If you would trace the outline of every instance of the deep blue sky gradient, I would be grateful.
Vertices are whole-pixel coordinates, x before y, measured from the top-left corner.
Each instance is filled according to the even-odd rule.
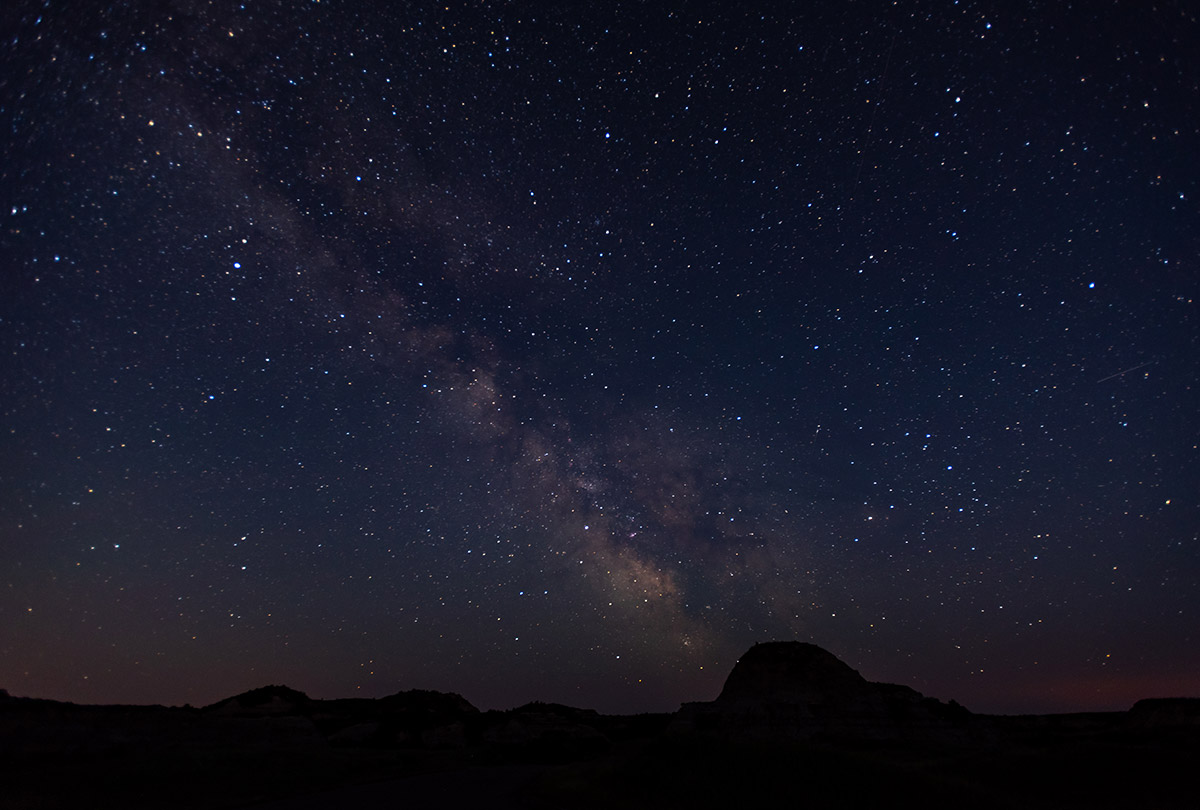
[[[822,644],[871,679],[899,682],[981,712],[1124,708],[1140,697],[1200,693],[1200,464],[1198,460],[1200,24],[1188,3],[837,2],[786,13],[775,4],[611,4],[123,3],[20,3],[0,14],[3,394],[0,439],[0,684],[11,693],[88,702],[207,703],[264,683],[285,683],[317,697],[378,696],[413,687],[457,691],[482,708],[550,700],[611,711],[663,710],[715,696],[737,656],[756,640],[797,639]]]

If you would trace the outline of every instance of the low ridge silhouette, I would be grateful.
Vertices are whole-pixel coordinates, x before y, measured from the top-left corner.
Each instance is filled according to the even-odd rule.
[[[687,703],[674,713],[615,716],[558,704],[534,702],[506,711],[481,711],[457,694],[415,689],[380,698],[315,699],[283,684],[260,687],[203,707],[90,706],[11,696],[0,688],[0,805],[7,807],[78,807],[104,796],[105,804],[129,808],[170,806],[183,808],[257,806],[262,810],[293,810],[324,806],[391,807],[399,800],[448,806],[531,807],[723,807],[744,802],[750,788],[757,803],[788,803],[818,808],[896,804],[927,807],[1195,807],[1191,773],[1200,755],[1200,698],[1146,699],[1124,712],[1003,717],[976,714],[901,685],[870,682],[827,650],[801,641],[756,644],[740,658],[714,701]]]

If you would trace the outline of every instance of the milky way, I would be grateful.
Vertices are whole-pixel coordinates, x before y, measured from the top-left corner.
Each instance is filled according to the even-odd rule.
[[[1197,427],[1200,86],[1196,14],[1181,4],[1072,8],[1010,3],[834,3],[790,15],[769,4],[567,6],[487,3],[414,8],[356,3],[45,4],[3,11],[0,91],[5,279],[0,312],[5,354],[0,454],[0,685],[16,694],[95,702],[206,703],[264,683],[284,683],[318,697],[378,696],[413,687],[458,691],[483,708],[545,699],[610,711],[673,710],[680,701],[712,699],[736,657],[755,641],[790,638],[822,644],[873,680],[897,681],[984,712],[1124,708],[1139,697],[1200,692],[1200,486]]]

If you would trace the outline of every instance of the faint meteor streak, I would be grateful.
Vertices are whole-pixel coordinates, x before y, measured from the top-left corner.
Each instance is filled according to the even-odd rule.
[[[1137,370],[1152,364],[1155,361],[1151,360],[1105,377],[1097,381],[1098,384],[1109,380]]]

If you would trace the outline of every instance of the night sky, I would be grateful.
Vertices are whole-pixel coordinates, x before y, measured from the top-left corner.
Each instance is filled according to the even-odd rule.
[[[95,703],[205,704],[262,684],[285,683],[316,697],[381,696],[412,687],[458,692],[483,709],[541,699],[613,712],[663,710],[714,697],[737,657],[756,641],[795,639],[822,645],[864,674],[987,712],[1123,709],[1140,697],[1200,694],[1200,19],[1191,2],[493,3],[10,2],[0,14],[0,383],[0,686],[14,694]]]

